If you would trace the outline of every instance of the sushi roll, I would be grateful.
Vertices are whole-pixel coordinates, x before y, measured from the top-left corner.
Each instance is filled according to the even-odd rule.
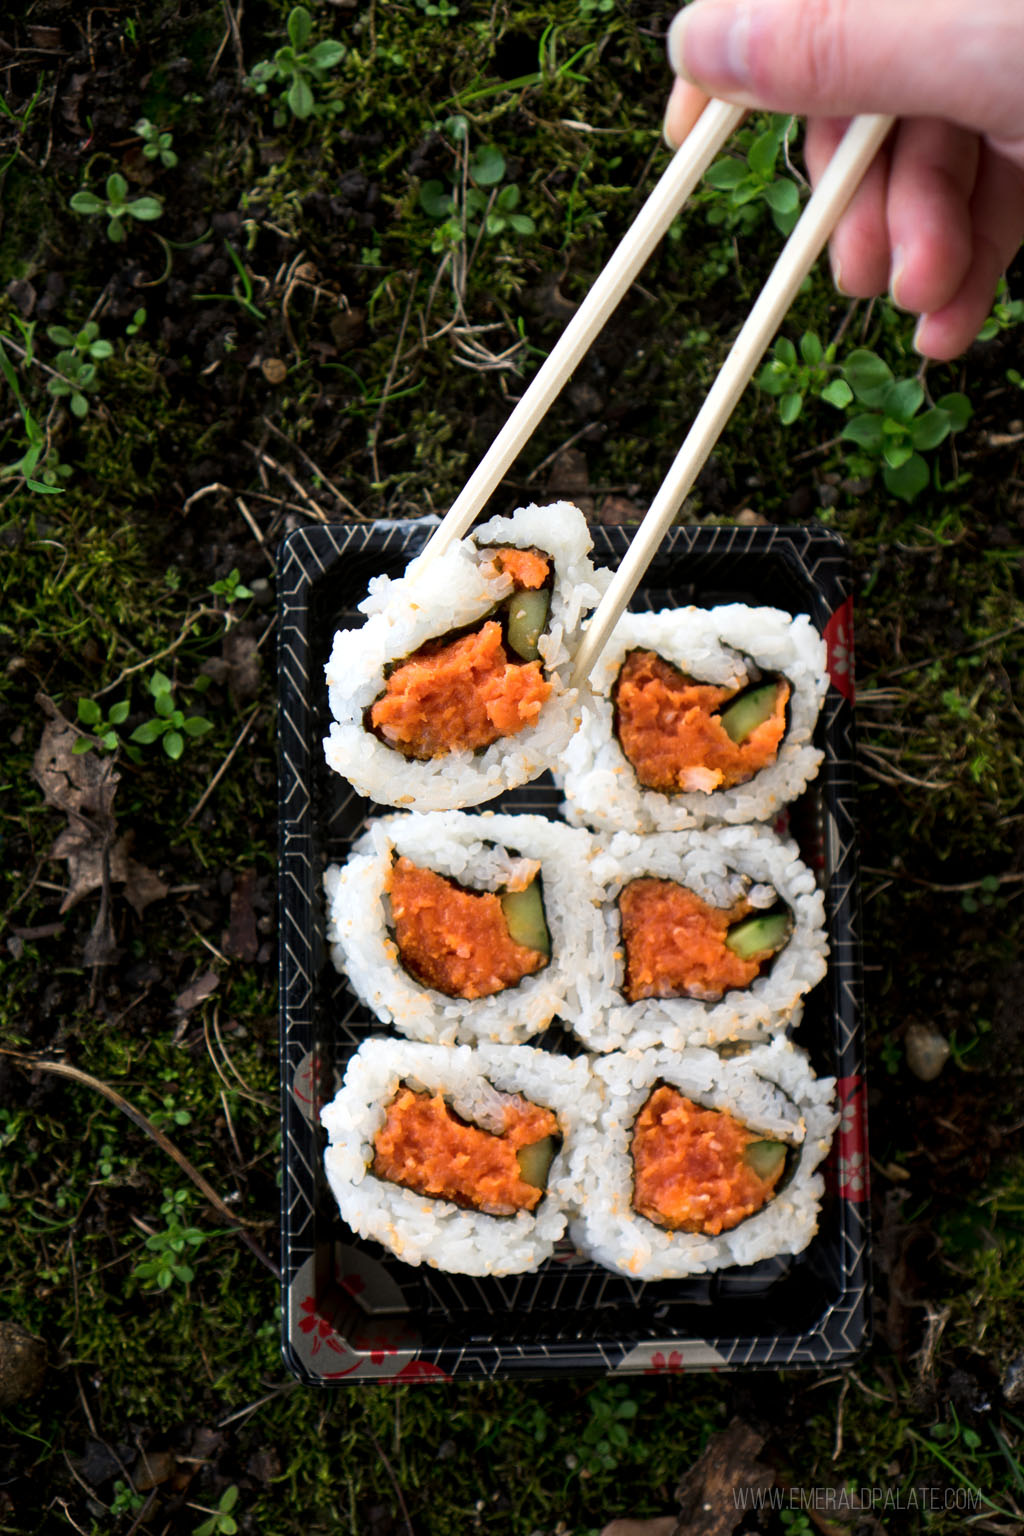
[[[583,618],[597,603],[610,578],[590,562],[591,539],[582,513],[566,502],[543,508],[531,505],[508,518],[495,518],[430,562],[419,556],[401,578],[376,577],[360,608],[368,617],[363,627],[337,632],[326,670],[332,722],[324,747],[327,762],[359,792],[380,803],[418,810],[440,810],[480,804],[551,769],[579,723],[578,692],[568,680]]]
[[[624,833],[596,840],[590,871],[602,914],[601,964],[592,966],[575,1032],[591,1050],[712,1045],[780,1030],[795,1022],[804,997],[826,975],[828,950],[823,895],[793,842],[758,824],[652,836]]]
[[[380,1242],[404,1262],[469,1275],[501,1275],[537,1269],[565,1232],[569,1208],[579,1204],[576,1141],[581,1127],[596,1118],[599,1095],[586,1057],[574,1061],[529,1047],[440,1047],[383,1039],[367,1040],[349,1061],[342,1088],[321,1114],[328,1137],[324,1169],[343,1218],[357,1235]]]
[[[817,1169],[829,1148],[838,1117],[833,1106],[834,1079],[815,1077],[805,1054],[783,1037],[725,1059],[710,1049],[617,1053],[597,1059],[593,1070],[606,1089],[596,1121],[579,1142],[586,1196],[569,1232],[581,1253],[610,1269],[642,1281],[675,1278],[802,1252],[816,1232],[824,1183]]]
[[[800,793],[817,771],[824,755],[811,741],[828,685],[825,643],[806,617],[770,608],[731,604],[708,609],[694,607],[650,613],[627,613],[617,624],[592,673],[579,731],[573,737],[556,778],[565,792],[565,815],[575,824],[650,833],[683,830],[713,822],[736,824],[769,820]]]
[[[556,1016],[572,1021],[580,1011],[579,982],[599,941],[599,913],[586,893],[590,835],[537,815],[450,812],[396,814],[371,820],[344,865],[326,870],[327,938],[334,963],[377,1017],[411,1038],[442,1044],[482,1041],[518,1044],[545,1030]]]

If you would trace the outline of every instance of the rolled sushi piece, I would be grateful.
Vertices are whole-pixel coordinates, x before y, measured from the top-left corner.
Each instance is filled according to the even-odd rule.
[[[679,831],[717,821],[734,824],[769,820],[800,794],[819,769],[824,754],[811,741],[828,685],[825,643],[807,617],[771,608],[731,604],[705,609],[695,607],[623,615],[591,674],[581,720],[556,777],[564,792],[568,820],[600,829],[645,832]]]
[[[431,811],[480,804],[553,768],[579,722],[578,690],[568,681],[583,619],[599,600],[610,578],[590,562],[591,539],[583,515],[567,502],[545,507],[533,505],[489,522],[427,564],[418,556],[399,579],[377,576],[360,608],[368,617],[363,627],[337,632],[326,672],[333,724],[324,745],[327,763],[363,794],[382,804]]]
[[[349,1061],[341,1090],[320,1116],[328,1135],[324,1169],[342,1216],[354,1233],[381,1243],[404,1262],[467,1275],[501,1275],[537,1269],[550,1254],[566,1228],[569,1208],[579,1205],[577,1138],[583,1126],[596,1120],[600,1094],[586,1057],[573,1060],[529,1047],[443,1047],[379,1038],[366,1041]]]
[[[759,1037],[795,1024],[806,995],[826,975],[828,950],[823,896],[810,869],[801,861],[796,844],[757,824],[660,835],[622,833],[596,839],[590,870],[601,912],[604,937],[583,989],[583,1008],[573,1027],[587,1046],[596,1051],[664,1046],[674,1049]]]
[[[597,1059],[593,1070],[606,1089],[596,1121],[579,1140],[586,1200],[570,1225],[570,1236],[581,1253],[610,1269],[643,1281],[676,1278],[801,1252],[816,1233],[825,1181],[816,1170],[827,1153],[839,1118],[834,1109],[834,1078],[816,1078],[806,1055],[783,1036],[725,1059],[710,1049],[616,1053]]]
[[[571,1022],[581,1013],[579,986],[599,942],[600,914],[588,895],[589,834],[541,816],[451,812],[393,814],[371,820],[343,866],[329,866],[324,878],[327,907],[327,938],[334,964],[377,1017],[410,1038],[441,1044],[480,1042],[519,1044],[547,1029],[556,1016]]]

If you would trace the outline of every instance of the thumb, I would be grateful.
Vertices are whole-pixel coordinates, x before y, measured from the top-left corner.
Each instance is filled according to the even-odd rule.
[[[1024,96],[1019,85],[1024,67],[1024,6],[1014,0],[866,0],[710,0],[697,0],[676,16],[669,31],[669,56],[676,72],[709,93],[745,105],[779,112],[834,116],[876,112],[902,116],[938,116],[1011,143],[1024,137]]]

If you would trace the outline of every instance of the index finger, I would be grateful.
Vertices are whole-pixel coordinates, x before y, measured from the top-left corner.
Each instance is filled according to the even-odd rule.
[[[663,135],[670,148],[677,149],[689,134],[710,98],[697,87],[676,76],[671,92],[664,119]]]

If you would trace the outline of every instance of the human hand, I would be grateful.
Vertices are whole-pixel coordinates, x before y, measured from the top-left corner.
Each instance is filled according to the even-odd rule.
[[[937,359],[952,359],[966,348],[982,328],[1000,278],[1024,237],[1024,0],[829,0],[696,0],[673,20],[667,46],[677,76],[664,122],[668,143],[678,145],[690,130],[709,95],[764,110],[808,116],[804,154],[813,182],[821,175],[853,114],[882,112],[900,118],[892,135],[866,176],[833,234],[830,251],[835,286],[851,297],[870,297],[889,289],[895,305],[921,316],[913,341],[920,354]]]

